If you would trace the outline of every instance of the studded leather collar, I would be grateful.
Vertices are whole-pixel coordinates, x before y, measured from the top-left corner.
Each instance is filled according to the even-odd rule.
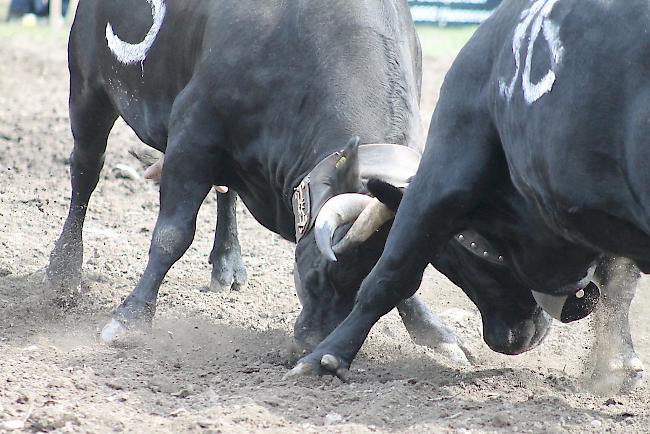
[[[472,230],[465,230],[455,236],[456,241],[458,242],[470,252],[479,257],[489,262],[500,265],[505,265],[505,258],[497,251],[494,248],[483,236]]]

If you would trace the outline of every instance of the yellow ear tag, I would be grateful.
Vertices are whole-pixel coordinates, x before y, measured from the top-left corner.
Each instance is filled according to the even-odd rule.
[[[337,170],[338,169],[347,162],[347,157],[343,156],[337,162],[335,166]]]

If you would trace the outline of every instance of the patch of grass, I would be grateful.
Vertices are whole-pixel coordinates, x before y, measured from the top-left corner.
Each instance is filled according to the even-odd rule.
[[[69,27],[65,26],[58,28],[51,28],[46,22],[32,27],[28,27],[24,26],[19,23],[0,21],[0,40],[17,39],[26,40],[30,39],[35,42],[50,41],[56,39],[66,40],[69,32]]]
[[[430,25],[418,25],[417,30],[421,43],[424,56],[437,58],[444,57],[455,56],[470,38],[477,28],[477,26],[466,26],[438,27]]]
[[[421,43],[424,56],[437,58],[450,56],[454,57],[475,31],[478,26],[461,26],[439,27],[431,25],[418,25],[417,30]],[[41,20],[35,27],[25,27],[19,23],[8,23],[4,20],[8,9],[9,0],[0,0],[0,40],[11,38],[32,39],[36,42],[58,38],[63,39],[67,38],[71,17],[67,18],[67,24],[60,28],[53,28],[49,26],[46,20]]]
[[[20,21],[14,22],[7,22],[6,19],[9,8],[10,0],[0,0],[0,41],[12,38],[18,38],[24,40],[31,39],[37,42],[52,40],[56,38],[64,40],[67,39],[72,17],[66,17],[66,23],[60,28],[54,28],[49,25],[47,19],[43,18],[38,19],[38,24],[31,27],[23,26]]]

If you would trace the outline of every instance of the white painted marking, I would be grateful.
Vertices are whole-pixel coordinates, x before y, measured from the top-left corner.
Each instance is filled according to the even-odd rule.
[[[552,21],[549,17],[553,9],[559,0],[530,0],[534,3],[529,8],[523,11],[520,18],[520,22],[515,29],[512,46],[515,65],[515,72],[513,78],[508,82],[502,78],[499,82],[500,92],[509,102],[512,98],[521,74],[521,84],[525,101],[530,105],[552,90],[556,79],[556,71],[562,60],[564,49],[560,36],[560,26]],[[534,53],[534,47],[541,33],[548,44],[550,55],[550,69],[537,83],[532,83],[531,78],[532,61]],[[525,40],[529,40],[525,49],[525,58],[522,73],[522,50]]]
[[[153,24],[142,41],[136,44],[129,43],[121,40],[114,32],[110,22],[106,27],[106,37],[108,46],[111,51],[121,63],[126,64],[143,63],[149,50],[153,45],[162,25],[166,11],[164,0],[145,0],[150,4],[153,18]]]

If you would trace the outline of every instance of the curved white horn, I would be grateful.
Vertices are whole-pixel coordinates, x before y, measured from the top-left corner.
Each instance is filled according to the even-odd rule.
[[[146,169],[144,173],[144,178],[156,181],[160,181],[162,173],[164,162],[164,156],[159,159],[153,164]]]
[[[344,224],[352,221],[357,218],[360,214],[372,200],[372,197],[357,193],[345,193],[333,197],[325,203],[318,214],[315,224],[315,236],[317,245],[322,254],[331,261],[337,260],[331,245],[333,236],[337,228]]]
[[[374,198],[359,216],[342,240],[333,247],[334,253],[341,253],[346,251],[352,247],[359,245],[368,239],[385,223],[395,216],[394,212],[376,198]]]

